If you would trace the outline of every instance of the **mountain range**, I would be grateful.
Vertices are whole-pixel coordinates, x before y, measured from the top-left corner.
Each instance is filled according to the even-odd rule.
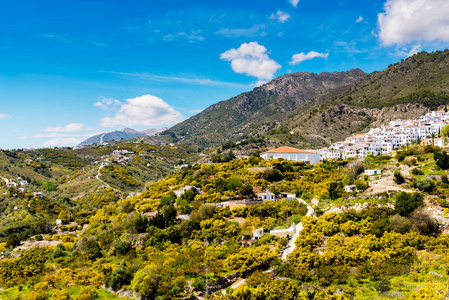
[[[255,137],[263,137],[272,144],[293,145],[297,147],[314,148],[326,146],[336,141],[343,140],[351,134],[366,131],[371,127],[380,126],[391,120],[401,118],[414,118],[449,104],[449,50],[430,53],[422,52],[389,66],[385,69],[368,74],[358,68],[343,72],[324,72],[319,74],[301,72],[284,75],[250,91],[212,105],[201,112],[168,129],[152,129],[140,132],[128,128],[95,136],[84,141],[79,145],[84,145],[143,136],[151,136],[159,132],[157,143],[164,139],[168,142],[182,141],[202,147],[214,147],[229,141],[235,141]]]
[[[133,129],[129,128],[125,128],[121,130],[103,133],[93,136],[85,140],[78,145],[81,146],[95,144],[99,144],[110,141],[115,140],[128,139],[138,137],[153,136],[157,134],[166,130],[168,128],[153,128],[141,131],[137,131]]]
[[[196,115],[172,127],[161,135],[203,146],[213,146],[229,140],[237,140],[249,137],[265,137],[273,143],[303,147],[321,147],[343,139],[354,133],[366,131],[369,127],[378,126],[396,118],[415,118],[427,112],[449,104],[449,50],[430,53],[421,52],[379,71],[368,74],[357,68],[346,72],[339,72],[315,74],[306,72],[294,73],[281,76],[260,87],[227,100],[212,105]]]

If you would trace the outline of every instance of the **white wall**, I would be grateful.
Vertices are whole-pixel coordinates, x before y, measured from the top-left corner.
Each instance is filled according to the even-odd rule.
[[[311,165],[313,165],[317,163],[321,160],[320,155],[319,153],[264,153],[260,155],[262,158],[267,159],[274,158],[272,159],[282,158],[287,160],[298,161],[309,161]]]

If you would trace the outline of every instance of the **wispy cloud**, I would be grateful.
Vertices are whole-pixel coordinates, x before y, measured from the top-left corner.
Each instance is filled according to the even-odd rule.
[[[93,130],[92,128],[88,128],[84,127],[84,125],[80,123],[71,123],[69,124],[64,126],[54,127],[48,127],[42,130],[44,132],[73,132],[86,131]]]
[[[103,109],[107,109],[112,107],[115,108],[120,105],[122,104],[119,100],[111,98],[102,97],[98,97],[99,102],[98,100],[97,102],[93,104],[95,107],[99,107]]]
[[[270,19],[275,20],[276,20],[281,23],[283,23],[287,21],[290,17],[291,16],[287,13],[280,10],[278,10],[276,14],[271,14]]]
[[[356,21],[354,22],[359,23],[363,22],[364,18],[361,16],[359,16],[356,20]]]
[[[83,48],[85,48],[89,46],[102,47],[106,47],[108,46],[104,43],[100,42],[91,37],[82,38],[70,36],[61,35],[49,34],[42,34],[41,36],[47,39],[53,40],[61,43],[78,47]]]
[[[266,25],[262,24],[258,24],[250,28],[222,28],[218,31],[216,33],[217,35],[221,35],[227,37],[251,37],[264,36],[267,34],[264,30]]]
[[[10,115],[6,114],[0,114],[0,119],[3,119],[11,117]]]
[[[251,86],[238,83],[226,82],[222,81],[218,81],[205,78],[193,78],[173,76],[169,76],[159,75],[144,73],[137,73],[115,72],[111,71],[106,73],[114,74],[122,76],[126,78],[136,79],[149,81],[164,82],[176,82],[195,85],[218,86],[230,87],[239,88],[245,88]],[[100,104],[96,105],[100,107]]]
[[[296,8],[298,4],[299,0],[288,0],[289,4],[290,3]]]
[[[397,49],[396,48],[396,52],[392,55],[394,55],[402,57],[408,57],[418,53],[422,50],[420,44],[416,45],[415,45],[410,49],[406,48],[408,47],[404,47]]]
[[[46,141],[42,144],[45,146],[54,146],[58,147],[65,146],[73,146],[77,145],[82,142],[82,139],[72,138],[62,138],[58,139],[54,139],[47,141]]]
[[[88,137],[94,135],[100,134],[100,132],[96,133],[81,133],[77,134],[71,133],[61,133],[53,132],[51,133],[41,133],[30,136],[21,136],[20,139],[42,138],[52,138],[71,137]]]
[[[311,51],[307,53],[307,54],[303,52],[296,54],[295,53],[292,57],[292,60],[288,63],[291,65],[295,65],[299,64],[304,61],[313,59],[314,58],[328,58],[329,54],[330,53],[320,53],[315,51]]]
[[[163,37],[163,40],[168,41],[173,41],[180,38],[186,39],[191,42],[199,41],[203,41],[205,40],[204,36],[201,35],[201,30],[193,30],[190,32],[180,32],[172,33],[168,34]]]
[[[181,107],[173,106],[173,108],[177,109],[177,110],[182,112],[185,113],[192,113],[196,114],[201,112],[205,109],[188,109]]]

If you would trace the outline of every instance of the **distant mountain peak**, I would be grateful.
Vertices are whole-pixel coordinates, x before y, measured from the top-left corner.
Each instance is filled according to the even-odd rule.
[[[152,136],[161,132],[168,128],[153,128],[142,131],[137,131],[131,128],[123,128],[122,130],[103,133],[91,137],[85,140],[79,144],[79,146],[86,145],[95,144],[99,144],[110,141],[114,140],[129,139],[137,137]]]
[[[121,130],[120,131],[127,133],[135,134],[137,133],[141,133],[131,128],[124,128]]]

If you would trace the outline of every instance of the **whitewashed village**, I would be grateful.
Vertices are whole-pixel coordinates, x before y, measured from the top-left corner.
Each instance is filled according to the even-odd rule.
[[[367,133],[354,135],[341,142],[336,142],[329,147],[320,150],[321,159],[337,159],[360,158],[364,158],[371,155],[375,156],[391,152],[396,149],[406,146],[420,140],[432,139],[426,142],[430,142],[437,146],[443,146],[443,140],[438,137],[443,127],[449,124],[449,112],[441,111],[433,111],[415,120],[400,120],[390,121],[388,126],[372,129]]]

